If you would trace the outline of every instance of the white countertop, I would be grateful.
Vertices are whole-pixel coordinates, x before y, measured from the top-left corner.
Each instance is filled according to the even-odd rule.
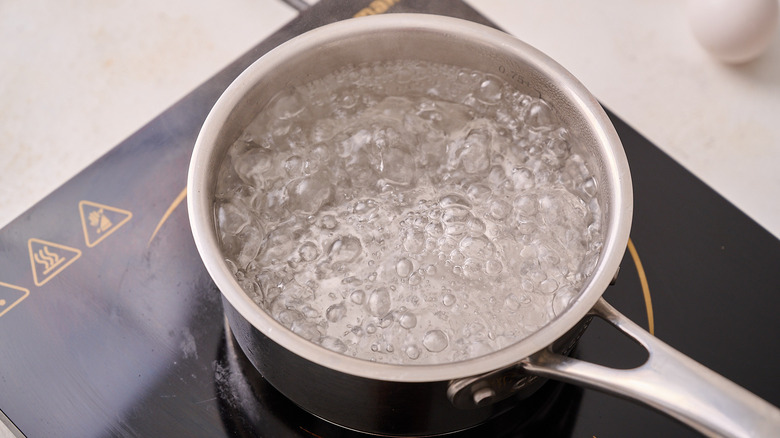
[[[0,157],[0,226],[5,225],[229,63],[294,17],[297,12],[279,0],[229,0],[222,2],[199,0],[117,0],[110,2],[7,0],[0,2]],[[536,0],[474,0],[469,3],[501,27],[550,55],[577,76],[605,105],[775,235],[780,235],[780,33],[763,57],[741,66],[728,66],[711,59],[692,38],[681,0],[630,2],[618,0],[540,2]]]

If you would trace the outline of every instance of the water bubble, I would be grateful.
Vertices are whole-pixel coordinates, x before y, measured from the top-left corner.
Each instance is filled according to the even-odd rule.
[[[595,179],[591,177],[586,180],[582,183],[581,190],[588,195],[588,196],[593,197],[596,195],[597,191],[596,183]]]
[[[499,165],[495,165],[491,167],[487,177],[487,181],[489,182],[491,187],[495,187],[500,185],[506,181],[506,172],[503,166]]]
[[[273,163],[273,154],[269,151],[263,148],[250,148],[240,153],[236,152],[232,157],[233,165],[236,174],[246,183],[254,186],[260,188],[264,187],[265,174],[271,167]]]
[[[399,322],[402,327],[408,329],[414,328],[417,324],[417,318],[415,314],[407,310],[399,318]]]
[[[489,214],[492,219],[497,220],[503,220],[508,216],[511,211],[512,207],[506,202],[502,200],[494,200],[489,206]]]
[[[373,158],[364,150],[359,150],[350,157],[345,166],[348,174],[350,175],[352,184],[358,187],[364,187],[368,188],[373,186],[377,183],[378,178],[372,166]]]
[[[467,190],[468,198],[473,202],[480,202],[491,195],[492,191],[491,187],[484,184],[479,183],[475,183],[470,185]]]
[[[474,217],[468,218],[467,225],[468,233],[473,236],[482,235],[486,230],[486,224],[481,220]]]
[[[477,279],[481,280],[482,268],[482,263],[478,260],[468,258],[464,263],[462,267],[464,275],[468,278],[473,279]]]
[[[425,228],[426,233],[431,236],[436,238],[441,236],[444,232],[443,225],[439,222],[430,222]]]
[[[380,317],[385,316],[389,312],[391,305],[391,298],[388,289],[384,287],[381,287],[374,290],[370,295],[368,299],[368,307],[369,311],[372,315]]]
[[[414,180],[415,176],[416,164],[413,156],[406,151],[396,148],[390,148],[382,154],[382,165],[380,169],[380,174],[383,178],[392,183],[402,185],[408,185]]]
[[[461,235],[467,233],[469,228],[467,223],[472,216],[468,210],[461,208],[446,208],[442,215],[442,221],[445,233],[455,236]]]
[[[436,329],[427,332],[423,340],[423,345],[428,351],[436,353],[442,351],[447,348],[448,344],[448,337],[443,331]]]
[[[352,94],[345,94],[338,99],[338,102],[342,108],[346,109],[350,109],[354,107],[358,102],[358,100],[356,96]]]
[[[547,103],[540,100],[534,100],[526,109],[524,117],[526,124],[532,127],[537,128],[550,126],[553,122],[553,118],[552,111]]]
[[[547,278],[540,283],[540,291],[546,294],[550,294],[554,292],[558,289],[558,283],[555,279]]]
[[[397,262],[396,267],[396,272],[400,277],[405,278],[411,274],[413,270],[413,264],[409,259],[403,258]]]
[[[442,304],[445,306],[449,307],[453,305],[456,301],[456,298],[454,294],[448,293],[442,297]]]
[[[331,263],[348,263],[358,258],[362,251],[362,246],[359,239],[357,237],[350,235],[340,236],[340,237],[333,241],[328,249],[328,256],[330,257]]]
[[[493,351],[493,348],[485,341],[476,341],[470,343],[467,348],[468,352],[468,357],[477,357],[485,355]]]
[[[289,195],[289,208],[297,210],[305,214],[315,214],[325,203],[329,202],[333,194],[332,186],[327,182],[328,176],[319,173],[314,175],[300,178],[291,182],[287,187],[287,191]]]
[[[321,338],[322,334],[317,327],[317,325],[309,322],[296,321],[290,328],[293,332],[307,340],[317,343],[320,343]]]
[[[316,259],[319,255],[319,250],[316,244],[312,242],[308,241],[303,243],[299,249],[298,252],[302,260],[307,261],[311,261]]]
[[[283,289],[277,286],[272,286],[267,288],[265,292],[264,301],[267,303],[273,302],[281,293]]]
[[[502,263],[498,260],[494,259],[489,259],[485,264],[485,272],[489,275],[495,276],[499,274],[503,269]]]
[[[359,286],[363,283],[360,279],[354,276],[350,276],[343,278],[341,281],[342,284],[349,285]]]
[[[418,272],[414,272],[409,278],[409,285],[414,286],[415,286],[419,285],[422,281],[422,275]]]
[[[570,287],[566,287],[564,288],[560,288],[555,294],[552,304],[552,308],[555,315],[558,316],[564,313],[568,307],[570,303],[576,295],[576,290]]]
[[[328,336],[323,337],[320,343],[322,346],[330,350],[340,353],[346,353],[348,349],[344,342],[340,339]]]
[[[489,74],[482,82],[476,96],[481,102],[488,104],[495,104],[501,99],[502,81],[498,78]]]
[[[548,265],[553,266],[558,266],[561,264],[561,260],[560,256],[556,252],[556,251],[550,248],[545,246],[540,249],[539,259]]]
[[[345,316],[347,311],[345,306],[342,302],[341,304],[336,304],[329,307],[326,311],[326,317],[328,321],[334,323],[340,320]]]
[[[285,160],[283,164],[285,171],[289,177],[294,178],[299,177],[303,175],[303,160],[300,156],[292,155]]]
[[[288,328],[292,327],[293,323],[301,320],[304,318],[303,313],[296,310],[290,309],[285,309],[275,315],[276,320],[280,322],[283,325]]]
[[[485,260],[492,258],[496,250],[495,246],[484,234],[479,236],[466,236],[460,241],[459,248],[461,253],[467,257]]]
[[[323,215],[320,221],[320,226],[325,229],[331,230],[335,228],[338,224],[336,217],[332,215],[328,214],[327,215]]]
[[[414,360],[418,359],[421,353],[420,349],[416,346],[413,345],[406,347],[405,352],[408,357],[413,360]]]
[[[570,151],[571,147],[569,143],[566,138],[568,134],[565,129],[561,129],[562,132],[557,132],[558,138],[552,138],[548,144],[547,148],[554,157],[558,159],[564,159],[569,156]]]
[[[452,207],[451,206],[466,208],[467,209],[472,207],[471,203],[467,199],[462,196],[455,194],[449,194],[441,197],[438,202],[442,208]]]
[[[538,211],[537,206],[537,199],[535,195],[523,194],[515,198],[513,206],[518,215],[527,217],[535,215]]]
[[[521,304],[520,299],[514,294],[509,294],[506,298],[504,302],[505,307],[512,311],[516,311],[520,308]]]
[[[444,209],[442,215],[442,220],[445,224],[460,223],[465,224],[472,216],[470,212],[469,208],[465,208],[460,206],[452,206]]]
[[[457,82],[465,85],[470,88],[474,86],[479,83],[482,79],[482,75],[477,72],[466,70],[462,70],[457,73]]]
[[[531,189],[535,187],[536,183],[533,171],[525,167],[517,167],[512,170],[511,176],[513,183],[515,189],[519,191],[526,191]]]
[[[412,225],[415,229],[419,229],[423,228],[429,223],[425,217],[419,216],[415,216],[412,221],[411,223]]]
[[[218,227],[223,235],[233,236],[238,234],[246,227],[251,225],[252,221],[252,216],[248,210],[232,202],[224,202],[217,205],[217,215]]]
[[[387,313],[379,322],[379,327],[383,329],[386,329],[392,325],[393,325],[394,321],[394,317],[393,317],[392,313]]]
[[[358,201],[354,204],[352,208],[352,212],[359,215],[366,216],[370,214],[376,210],[378,205],[376,201],[372,199],[365,199]]]
[[[403,244],[404,249],[411,254],[417,254],[421,252],[425,247],[425,242],[426,238],[425,234],[421,231],[409,230],[406,234]]]
[[[371,334],[369,335],[376,333],[377,329],[377,327],[373,324],[368,324],[366,327],[366,333]]]
[[[316,309],[310,306],[305,306],[301,308],[301,312],[308,318],[316,318],[320,316],[320,312]]]
[[[466,258],[464,254],[457,250],[452,250],[454,251],[450,252],[449,259],[453,264],[457,265],[461,265],[465,262]]]
[[[282,119],[288,119],[297,115],[303,111],[307,104],[298,89],[290,88],[278,94],[270,105],[270,109],[277,118]]]
[[[234,236],[221,236],[222,243],[226,253],[231,253],[238,267],[245,268],[251,264],[262,251],[263,239],[262,231],[259,227],[253,226],[247,226]]]
[[[350,295],[350,300],[354,303],[359,305],[364,303],[365,299],[365,292],[362,290],[355,290],[357,291],[353,291]]]
[[[485,129],[476,129],[469,132],[464,143],[464,147],[459,157],[466,172],[472,174],[478,173],[487,169],[490,165],[490,156],[489,152],[491,147],[492,137],[489,131]]]
[[[528,276],[534,282],[538,284],[542,283],[542,282],[548,278],[546,273],[542,271],[538,270],[533,270],[535,271],[530,272]]]

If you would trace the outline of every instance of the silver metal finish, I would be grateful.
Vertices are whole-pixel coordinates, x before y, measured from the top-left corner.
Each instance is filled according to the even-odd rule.
[[[17,427],[6,417],[4,413],[0,409],[0,438],[26,438]]]
[[[780,410],[758,397],[682,354],[644,330],[601,299],[594,308],[594,314],[608,322],[632,338],[648,351],[649,357],[643,365],[632,369],[620,370],[582,361],[554,353],[547,349],[541,351],[524,360],[522,366],[529,373],[565,381],[611,393],[639,401],[671,416],[708,436],[719,437],[780,437]]]
[[[315,29],[280,46],[259,59],[235,80],[218,101],[207,118],[196,142],[188,177],[188,207],[195,240],[206,267],[225,297],[245,318],[269,337],[302,357],[350,374],[393,381],[425,381],[457,378],[484,373],[513,363],[549,345],[576,324],[586,315],[609,284],[622,258],[627,243],[632,212],[632,196],[629,169],[622,146],[610,121],[597,101],[573,76],[544,54],[505,33],[463,20],[429,15],[391,14],[353,19]],[[214,227],[213,198],[216,171],[227,150],[248,123],[277,92],[287,87],[304,84],[345,64],[401,58],[421,59],[478,69],[502,76],[517,86],[548,100],[561,118],[588,147],[594,173],[598,176],[602,206],[606,207],[604,226],[607,230],[600,261],[593,274],[568,311],[522,342],[480,359],[446,364],[414,367],[374,363],[338,354],[307,341],[288,330],[264,312],[241,290],[221,256]]]
[[[207,118],[196,143],[188,175],[188,211],[195,241],[205,265],[223,295],[225,311],[235,336],[248,358],[272,385],[305,409],[334,423],[366,432],[391,435],[420,435],[445,433],[472,427],[499,413],[506,404],[517,400],[516,390],[525,395],[544,379],[526,376],[526,372],[567,379],[545,352],[551,345],[556,352],[564,351],[587,321],[590,312],[614,276],[627,245],[633,206],[629,168],[619,138],[600,104],[571,74],[539,51],[502,32],[463,20],[427,15],[395,14],[352,19],[316,29],[279,46],[249,67],[222,95]],[[369,362],[333,352],[301,338],[271,318],[244,293],[221,256],[214,224],[213,195],[217,170],[227,150],[248,123],[280,89],[299,86],[347,64],[395,59],[420,59],[477,69],[498,75],[525,92],[545,98],[584,147],[597,180],[606,236],[597,266],[567,311],[521,342],[485,356],[461,362],[433,365],[398,365]],[[666,392],[664,386],[636,385],[650,392]],[[669,396],[662,407],[669,408],[676,396]],[[584,382],[600,388],[595,377]],[[741,423],[741,417],[729,416],[731,422]]]

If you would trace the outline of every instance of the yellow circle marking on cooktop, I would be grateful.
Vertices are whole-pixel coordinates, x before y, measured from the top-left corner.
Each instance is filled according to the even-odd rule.
[[[654,323],[652,303],[648,282],[640,259],[637,251],[631,239],[629,237],[628,245],[628,249],[634,262],[639,278],[644,297],[647,314],[648,324],[648,331],[654,335]]]

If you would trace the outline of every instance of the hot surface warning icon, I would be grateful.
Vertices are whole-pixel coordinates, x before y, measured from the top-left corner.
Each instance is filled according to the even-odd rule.
[[[81,256],[81,251],[77,249],[54,243],[45,241],[38,239],[32,238],[28,240],[28,246],[35,285],[40,287],[66,268]]]
[[[0,318],[28,296],[30,292],[27,289],[2,282],[0,282]]]
[[[91,248],[99,243],[127,222],[132,218],[132,213],[129,211],[88,201],[83,200],[79,202],[79,209],[86,245]]]

